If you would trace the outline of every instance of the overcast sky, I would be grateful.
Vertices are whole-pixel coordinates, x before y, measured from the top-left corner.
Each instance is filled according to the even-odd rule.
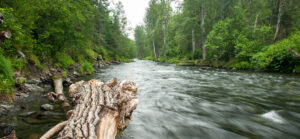
[[[129,35],[129,39],[130,38],[134,40],[134,28],[138,25],[140,25],[144,23],[144,18],[148,4],[150,0],[110,0],[111,2],[116,3],[119,1],[121,1],[124,6],[125,13],[127,18],[128,24],[127,26],[130,28],[132,29],[128,31]],[[173,9],[183,0],[177,0],[177,2],[173,2],[172,5]]]
[[[121,1],[124,6],[124,8],[128,23],[128,27],[131,28],[133,29],[128,32],[129,33],[129,37],[132,39],[134,39],[134,35],[133,34],[135,26],[143,24],[144,17],[149,0],[110,0],[114,2],[114,3],[118,3],[116,2]]]

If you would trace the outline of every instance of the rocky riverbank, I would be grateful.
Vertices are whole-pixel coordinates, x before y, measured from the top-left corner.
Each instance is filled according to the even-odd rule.
[[[57,104],[48,100],[48,99],[44,97],[45,94],[54,90],[53,82],[53,78],[56,78],[58,76],[63,78],[63,83],[64,87],[68,88],[68,86],[77,81],[77,77],[85,76],[91,74],[87,72],[81,73],[77,70],[81,67],[77,64],[76,64],[66,70],[51,68],[45,69],[42,71],[35,69],[27,72],[17,71],[15,73],[16,87],[14,95],[9,98],[11,100],[1,101],[0,106],[0,138],[9,135],[13,129],[17,129],[21,130],[25,127],[31,124],[46,124],[55,121],[59,122],[61,120],[65,119],[62,108]],[[95,62],[93,65],[95,71],[99,71],[100,68],[113,64],[119,64],[122,62],[116,61],[111,62]],[[18,130],[16,135],[21,134]],[[25,135],[28,137],[33,135]],[[46,125],[46,127],[51,126],[51,125]],[[67,89],[63,90],[67,92]],[[11,102],[8,101],[14,100]]]

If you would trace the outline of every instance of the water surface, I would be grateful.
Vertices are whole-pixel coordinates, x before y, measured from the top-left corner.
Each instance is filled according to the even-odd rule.
[[[120,138],[129,139],[164,139],[168,138],[177,139],[197,139],[201,138],[205,139],[248,138],[300,138],[300,80],[299,76],[278,74],[250,72],[233,72],[221,70],[204,70],[198,67],[180,67],[172,64],[158,63],[150,61],[145,61],[137,60],[132,63],[128,63],[106,67],[100,70],[97,74],[83,78],[86,80],[93,78],[101,79],[102,81],[106,81],[116,77],[122,80],[128,78],[134,80],[139,86],[139,103],[137,109],[134,111],[132,120],[128,127]]]

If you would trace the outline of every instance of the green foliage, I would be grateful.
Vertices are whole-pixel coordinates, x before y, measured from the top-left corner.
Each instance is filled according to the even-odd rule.
[[[62,71],[62,76],[66,78],[68,75],[67,71]]]
[[[13,58],[11,59],[12,65],[12,67],[18,70],[24,70],[26,66],[27,62],[27,60],[26,59],[18,58]]]
[[[75,63],[71,57],[65,53],[63,52],[58,52],[55,57],[55,62],[56,60],[57,64],[61,65],[63,68],[67,68],[71,65],[75,64]]]
[[[8,93],[12,92],[12,88],[14,84],[14,75],[12,67],[11,62],[2,55],[0,53],[0,93]]]
[[[89,62],[87,61],[82,61],[84,62],[80,63],[81,65],[79,69],[79,72],[82,73],[87,72],[91,74],[92,73],[94,73],[93,65]]]
[[[213,26],[213,30],[209,33],[207,38],[205,47],[207,48],[208,52],[208,58],[214,60],[229,60],[231,55],[234,44],[234,40],[231,31],[231,25],[233,21],[230,19],[225,19],[224,21],[222,20],[217,23]]]
[[[276,71],[291,71],[295,69],[300,63],[294,59],[292,55],[288,50],[288,49],[292,49],[298,52],[300,51],[300,43],[299,36],[300,38],[300,33],[299,31],[288,37],[288,38],[271,45],[261,52],[259,52],[253,56],[252,62],[260,69],[266,69]]]
[[[151,56],[146,57],[142,58],[142,60],[154,60],[155,58]]]
[[[169,5],[171,1],[160,0],[151,0],[145,15],[145,26],[136,26],[135,33],[136,45],[138,49],[138,56],[147,59],[154,59],[147,56],[151,56],[158,55],[154,60],[175,62],[183,60],[201,60],[200,65],[211,65],[217,67],[224,67],[240,69],[265,69],[277,71],[295,71],[298,64],[286,50],[291,47],[289,43],[294,43],[292,39],[287,39],[283,44],[275,41],[285,39],[298,30],[299,28],[300,15],[299,2],[294,0],[284,1],[285,2],[255,0],[247,1],[237,0],[239,1],[229,0],[183,0],[180,6],[180,10],[176,10],[172,14]],[[275,31],[278,26],[278,33],[275,38]],[[298,48],[292,47],[298,52]],[[281,18],[281,22],[277,21]]]

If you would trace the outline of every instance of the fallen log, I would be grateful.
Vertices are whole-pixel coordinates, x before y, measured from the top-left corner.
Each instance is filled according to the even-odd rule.
[[[50,139],[52,137],[64,128],[64,127],[67,123],[67,121],[63,121],[65,122],[62,122],[58,124],[45,133],[40,139]]]
[[[53,77],[54,87],[55,91],[55,95],[59,102],[60,101],[62,104],[62,106],[64,110],[65,114],[67,114],[71,107],[68,101],[63,92],[63,80],[64,79],[60,78]]]
[[[115,77],[113,80],[104,83],[99,80],[81,81],[71,85],[69,89],[69,95],[72,100],[74,107],[73,111],[71,115],[63,129],[59,132],[58,137],[59,139],[66,138],[82,138],[105,139],[114,139],[119,131],[123,131],[128,125],[131,120],[133,110],[136,109],[138,101],[137,96],[137,90],[138,88],[134,82],[130,80],[125,80],[120,83]],[[59,128],[56,128],[55,131],[59,130]]]

